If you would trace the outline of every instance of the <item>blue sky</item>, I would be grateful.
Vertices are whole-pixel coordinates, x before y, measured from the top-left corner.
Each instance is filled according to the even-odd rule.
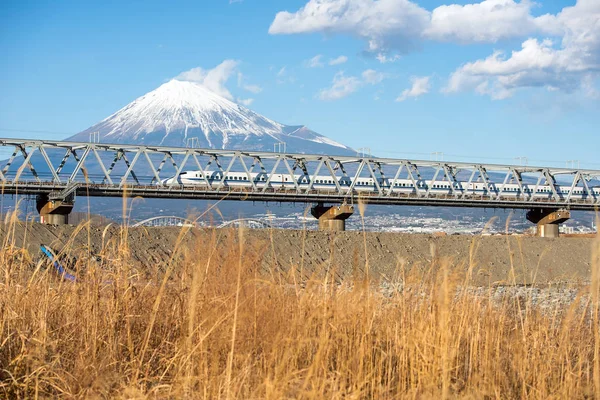
[[[444,151],[446,159],[500,162],[510,162],[519,156],[527,156],[530,164],[565,165],[565,160],[579,160],[582,166],[600,169],[600,80],[600,0],[541,0],[534,2],[510,0],[461,1],[357,0],[263,0],[149,1],[58,2],[5,0],[0,7],[0,136],[62,139],[87,128],[143,94],[190,69],[204,75],[211,70],[219,77],[214,86],[261,114],[285,124],[301,124],[354,148],[369,147],[380,156],[428,158],[431,152]]]

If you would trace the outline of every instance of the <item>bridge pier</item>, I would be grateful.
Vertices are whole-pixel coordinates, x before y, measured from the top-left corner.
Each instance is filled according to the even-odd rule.
[[[311,208],[311,213],[319,222],[319,230],[326,231],[345,231],[345,220],[351,216],[354,212],[354,207],[351,205],[344,204],[337,206],[324,206],[321,202],[315,206]]]
[[[532,209],[525,215],[530,222],[537,224],[536,235],[540,237],[554,238],[559,237],[559,225],[570,219],[570,211],[563,209],[556,210],[538,209]]]
[[[40,222],[44,224],[57,225],[63,225],[68,223],[68,216],[72,211],[74,204],[73,197],[70,196],[64,199],[50,199],[47,194],[41,194],[37,196],[36,203],[36,207],[40,215]]]

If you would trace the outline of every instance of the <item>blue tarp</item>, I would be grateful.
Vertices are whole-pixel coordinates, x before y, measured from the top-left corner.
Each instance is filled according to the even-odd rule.
[[[76,277],[68,272],[66,270],[60,263],[55,253],[47,246],[41,244],[41,250],[43,254],[47,256],[50,260],[52,265],[62,278],[68,281],[74,282],[78,281]]]

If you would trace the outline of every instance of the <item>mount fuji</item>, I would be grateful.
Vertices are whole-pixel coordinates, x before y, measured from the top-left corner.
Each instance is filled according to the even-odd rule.
[[[105,143],[154,145],[184,147],[190,138],[201,148],[267,151],[273,151],[276,144],[285,143],[287,152],[342,155],[352,155],[357,154],[353,149],[317,133],[304,126],[288,126],[269,119],[212,92],[200,84],[187,81],[171,80],[152,91],[140,97],[97,124],[65,140],[88,142],[92,132],[99,132],[100,142]]]

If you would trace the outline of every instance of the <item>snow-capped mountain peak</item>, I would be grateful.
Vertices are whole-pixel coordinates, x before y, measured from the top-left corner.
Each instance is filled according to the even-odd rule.
[[[197,138],[200,147],[223,149],[239,149],[272,151],[275,143],[286,142],[287,152],[349,154],[355,152],[350,148],[314,132],[303,126],[287,126],[262,116],[215,93],[200,84],[186,81],[172,80],[152,91],[138,98],[115,113],[88,129],[68,139],[87,142],[90,132],[100,132],[100,142],[133,144],[184,146],[189,138]]]

